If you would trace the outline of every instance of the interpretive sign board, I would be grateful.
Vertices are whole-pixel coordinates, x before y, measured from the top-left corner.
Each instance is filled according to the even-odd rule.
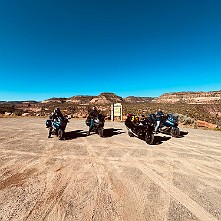
[[[122,104],[120,103],[115,103],[117,104],[112,104],[111,107],[111,120],[114,121],[115,117],[119,117],[117,118],[120,119],[122,122]]]

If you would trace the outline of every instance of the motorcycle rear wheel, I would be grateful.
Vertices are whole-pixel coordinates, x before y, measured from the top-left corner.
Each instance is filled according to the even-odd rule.
[[[173,128],[172,126],[170,133],[172,137],[176,137],[176,138],[180,136],[180,132],[179,128]]]
[[[150,145],[154,143],[154,134],[149,132],[150,131],[146,132],[145,137],[145,139],[146,143]]]
[[[129,130],[128,129],[128,134],[130,137],[134,137],[134,134]]]

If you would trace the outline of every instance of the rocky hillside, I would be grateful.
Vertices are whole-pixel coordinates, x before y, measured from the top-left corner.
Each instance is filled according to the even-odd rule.
[[[107,116],[111,115],[110,114],[111,103],[123,103],[123,114],[132,113],[140,115],[141,114],[147,115],[155,112],[159,107],[166,113],[179,113],[197,120],[201,120],[212,123],[216,123],[219,119],[221,122],[221,91],[214,91],[212,92],[181,92],[164,94],[158,98],[142,97],[136,97],[132,96],[123,98],[113,93],[102,93],[97,96],[75,96],[68,98],[51,98],[42,102],[30,101],[26,101],[0,102],[0,115],[15,116],[22,116],[23,114],[27,114],[35,116],[47,116],[53,111],[55,107],[60,107],[64,114],[73,115],[78,117],[82,117],[86,116],[92,105],[96,105],[99,110]]]
[[[123,100],[128,103],[140,103],[151,102],[155,99],[151,97],[141,97],[129,96],[123,99]]]
[[[42,103],[48,103],[52,102],[59,103],[65,103],[67,99],[68,98],[52,98],[42,101]]]
[[[77,95],[79,96],[74,96],[70,98],[67,98],[66,102],[75,104],[82,105],[89,104],[89,102],[96,96],[89,96]]]
[[[116,103],[118,102],[131,104],[142,103],[183,103],[194,104],[217,103],[221,103],[221,90],[217,91],[205,92],[182,92],[166,93],[157,98],[149,97],[142,97],[130,96],[123,98],[113,93],[109,93],[105,92],[97,96],[79,95],[68,98],[55,98],[55,97],[45,100],[41,102],[33,101],[10,101],[8,102],[4,101],[0,101],[0,104],[28,104],[41,103],[46,105],[54,103],[66,104],[83,105],[108,105],[112,103]]]
[[[221,102],[221,90],[217,91],[205,92],[184,92],[170,93],[166,93],[155,99],[154,102],[159,103],[180,103],[197,104],[210,103],[214,103]]]
[[[101,93],[100,95],[96,96],[82,96],[84,95],[75,96],[68,98],[51,98],[41,102],[44,103],[70,103],[78,105],[108,105],[112,103],[119,103],[117,102],[133,104],[140,103],[151,103],[149,102],[158,103],[180,103],[197,104],[216,103],[220,103],[221,101],[221,90],[217,91],[205,92],[184,92],[166,93],[157,98],[147,97],[139,97],[131,96],[124,98],[121,97],[113,93]]]
[[[90,102],[90,104],[95,104],[104,105],[114,103],[122,102],[123,100],[123,98],[113,93],[102,93],[98,96],[93,98]]]
[[[85,96],[83,95],[75,96],[68,98],[52,98],[42,101],[42,103],[56,103],[54,102],[61,103],[70,103],[78,105],[107,105],[109,104],[121,102],[126,103],[141,103],[150,102],[155,98],[147,97],[139,97],[131,96],[124,98],[121,97],[113,93],[109,93],[105,92],[97,96]]]
[[[68,98],[52,98],[42,101],[42,103],[56,102],[61,103],[70,103],[78,105],[91,105],[95,104],[100,105],[105,105],[113,103],[122,102],[123,100],[123,98],[113,93],[101,93],[100,95],[96,96],[87,96],[81,95],[75,96]]]

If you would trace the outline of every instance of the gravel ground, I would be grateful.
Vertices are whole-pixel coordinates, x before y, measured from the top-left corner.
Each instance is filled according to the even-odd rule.
[[[185,128],[182,138],[175,138],[161,134],[155,135],[155,145],[148,145],[142,140],[128,136],[124,123],[116,122],[105,122],[105,137],[101,138],[96,134],[86,135],[87,128],[84,121],[71,119],[66,129],[66,140],[60,141],[57,137],[47,138],[48,133],[45,127],[45,118],[0,118],[0,220],[28,220],[32,221],[46,220],[61,221],[72,220],[98,220],[103,221],[114,220],[137,221],[141,220],[160,221],[188,221],[195,220],[200,221],[221,220],[221,132],[215,131]]]

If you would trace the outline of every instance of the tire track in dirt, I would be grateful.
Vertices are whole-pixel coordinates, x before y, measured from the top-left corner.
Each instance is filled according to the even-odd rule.
[[[58,166],[53,166],[53,170],[46,178],[45,183],[45,187],[41,195],[36,202],[35,205],[29,213],[26,220],[30,221],[34,220],[78,220],[77,216],[80,220],[84,220],[81,213],[83,213],[87,211],[85,207],[88,201],[91,201],[90,196],[92,189],[91,183],[87,184],[83,178],[88,176],[91,172],[91,168],[89,164],[83,165],[77,167],[73,161],[68,161],[66,164],[59,168]],[[80,208],[85,208],[82,212]],[[72,214],[72,218],[70,219],[70,214]],[[88,192],[87,188],[91,190]],[[73,204],[73,199],[74,200],[74,206]],[[71,208],[70,205],[73,205]],[[89,187],[85,186],[89,185]]]
[[[122,155],[121,160],[122,164],[111,162],[108,163],[108,167],[109,171],[112,171],[112,176],[115,177],[115,183],[113,177],[111,182],[117,187],[113,190],[119,194],[119,201],[121,202],[122,211],[123,215],[123,220],[163,220],[162,214],[159,213],[159,208],[149,204],[152,201],[149,201],[144,193],[143,184],[142,186],[143,181],[141,179],[140,184],[134,182],[131,177],[126,178],[123,174],[119,172],[121,167],[131,168],[130,162],[123,160],[124,156],[134,154],[136,150],[138,151],[140,149],[147,150],[151,153],[148,156],[148,161],[153,163],[153,152],[152,148],[148,149],[148,145],[143,141],[138,144],[137,145],[135,137],[135,143],[136,143],[135,147],[127,149],[126,147],[126,152]],[[125,138],[122,142],[114,140],[113,142],[118,149],[122,147],[122,151],[124,151],[126,146],[127,147],[129,143],[131,145],[130,139]],[[167,204],[166,207],[160,209],[160,210],[165,212],[169,209]],[[136,171],[137,167],[135,166],[132,170]],[[141,160],[147,159],[145,155]],[[135,177],[136,172],[132,173]],[[168,196],[167,201],[170,200]],[[147,148],[142,148],[147,146]],[[120,191],[116,189],[122,190],[118,193]],[[132,156],[136,158],[136,156]],[[165,197],[162,198],[165,199]],[[162,213],[165,214],[167,213]]]
[[[206,176],[205,172],[206,170],[206,172],[209,176],[210,177],[215,177],[220,180],[221,180],[221,176],[217,174],[214,174],[214,170],[211,169],[201,163],[199,165],[200,160],[197,161],[197,164],[193,162],[188,162],[191,161],[186,159],[182,160],[182,158],[179,160],[184,162],[185,160],[185,164],[182,164],[189,167],[191,171],[191,168],[195,168],[198,173],[200,172],[200,174]],[[169,143],[171,144],[175,147],[180,146],[178,147],[182,147],[180,148],[184,147],[179,144],[173,143]],[[199,151],[195,151],[193,152],[199,153],[203,156],[205,156],[204,154]],[[205,157],[210,158],[212,158],[214,161],[213,157],[207,156]],[[221,162],[216,159],[215,159],[217,163],[219,162]],[[204,163],[205,165],[205,161],[201,161]],[[202,172],[199,171],[201,170]]]
[[[205,157],[211,158],[213,160],[217,160],[215,161],[221,162],[221,157],[209,156],[205,156],[205,153],[201,151],[196,149],[196,147],[194,147],[196,143],[197,144],[204,145],[205,147],[205,143],[202,144],[202,142],[196,142],[196,140],[188,140],[189,143],[190,141],[190,148],[187,149],[190,150],[192,152],[200,154]],[[183,149],[183,148],[185,144],[174,142],[171,141],[170,144],[174,145],[175,147],[179,147]],[[218,150],[217,148],[218,152],[219,150],[219,154],[221,154],[220,151],[221,147],[220,145]],[[197,146],[198,148],[198,145]]]
[[[0,176],[2,180],[2,182],[6,179],[7,179],[12,176],[15,176],[16,174],[20,174],[24,173],[25,170],[33,169],[34,168],[30,168],[32,163],[33,163],[33,159],[28,159],[24,160],[24,159],[20,161],[21,160],[17,158],[9,161],[0,168],[1,174]],[[4,176],[4,180],[3,178]]]
[[[123,133],[104,138],[94,135],[87,137],[77,137],[72,140],[60,141],[56,139],[47,139],[47,132],[41,129],[45,120],[20,118],[12,122],[4,121],[0,137],[9,134],[13,136],[14,140],[8,136],[0,142],[2,152],[2,159],[0,171],[5,171],[4,180],[12,174],[16,177],[16,173],[22,177],[28,175],[22,186],[10,186],[0,193],[1,203],[0,202],[1,212],[0,219],[7,220],[46,220],[125,220],[129,221],[140,220],[177,220],[173,217],[179,220],[188,220],[188,216],[183,219],[182,213],[186,211],[197,216],[201,221],[208,220],[215,220],[220,217],[219,201],[220,197],[219,187],[220,175],[220,162],[208,157],[210,156],[219,159],[219,155],[215,156],[216,150],[219,154],[219,147],[213,148],[213,144],[220,139],[218,133],[207,131],[202,131],[202,135],[195,130],[190,137],[179,139],[172,138],[158,145],[151,146],[136,138],[132,138]],[[207,154],[205,145],[199,143],[194,143],[194,139],[203,139],[204,135],[211,151]],[[75,121],[73,125],[73,131],[77,128],[82,129],[84,121]],[[108,122],[111,127],[123,128],[124,124]],[[180,184],[184,176],[188,177],[185,183]],[[12,131],[18,131],[17,140]],[[174,217],[170,216],[170,212],[175,213]],[[174,186],[170,185],[174,178]],[[212,134],[212,138],[206,135]],[[193,182],[190,177],[195,178]]]
[[[194,140],[189,138],[185,137],[185,142],[195,143],[201,146],[206,146],[207,141],[204,139],[204,141],[202,141],[202,138],[197,140],[195,137]],[[213,145],[213,148],[219,150],[221,146],[219,143],[220,142],[215,142],[211,141],[211,138],[209,142],[212,147]]]
[[[196,212],[196,210],[194,211],[199,218],[201,218],[201,210],[206,214],[209,215],[203,220],[216,220],[216,218],[214,217],[203,208],[196,203],[191,199],[189,197],[189,200],[184,203],[184,207],[185,206],[189,204],[189,202],[194,202],[191,204],[195,204],[195,208],[197,204],[198,209],[200,212]],[[168,180],[168,176],[170,177],[169,180],[168,186],[173,184],[173,173],[170,172],[172,171],[169,167],[169,170],[166,170],[167,176],[164,171],[163,175],[167,178],[164,180]],[[172,161],[172,165],[174,161],[175,158],[176,160],[176,154],[173,153],[170,147],[171,145],[170,144],[166,151],[170,150],[170,153],[166,152],[169,158],[167,158],[167,162],[173,160]],[[134,161],[132,166],[136,166],[139,161],[138,160],[138,159],[143,161],[143,162],[146,166],[145,159],[131,157],[131,155],[129,158]],[[168,198],[168,203],[169,204],[165,205],[164,211],[168,211],[164,213],[167,214],[169,210],[170,201]],[[188,196],[179,190],[177,188],[179,194],[180,192],[183,199],[183,196]],[[153,162],[149,162],[149,157],[148,159],[148,168],[151,168],[152,165],[150,164]],[[144,174],[148,174],[150,170],[155,174],[156,173],[152,171],[154,170],[149,169],[147,170],[149,171]],[[144,172],[145,172],[141,167],[140,169]],[[159,182],[156,182],[157,185],[159,185]],[[175,199],[178,200],[179,200],[177,196]],[[206,219],[210,217],[212,219]],[[156,176],[158,176],[160,177],[157,173]],[[161,174],[162,172],[162,167],[161,169]],[[150,178],[150,175],[147,176]],[[189,206],[189,208],[187,207],[189,210],[190,208]],[[176,146],[176,143],[175,145],[172,146]],[[129,156],[129,154],[126,155]],[[165,164],[167,165],[169,163]],[[157,180],[152,180],[155,181]],[[175,188],[177,187],[172,187]],[[174,198],[173,194],[172,195]],[[170,141],[169,143],[171,143]],[[182,147],[183,149],[183,146]],[[165,168],[164,169],[165,171]],[[164,189],[165,191],[165,188]],[[165,218],[166,220],[166,217]]]
[[[175,156],[173,152],[172,151],[171,147],[169,145],[167,154],[169,157],[169,158],[166,163],[164,169],[167,171],[163,172],[163,176],[164,176],[166,181],[171,185],[173,184],[174,172],[173,174],[174,162],[174,156]],[[167,220],[170,209],[171,202],[171,198],[170,195],[164,197],[164,205],[162,211],[162,212],[164,215],[164,220]],[[152,168],[154,164],[155,165],[153,161],[152,162]],[[159,169],[158,171],[160,171]]]
[[[71,174],[67,172],[65,173],[66,174],[65,176],[61,176],[61,174],[55,174],[53,178],[50,182],[51,183],[46,184],[45,189],[42,193],[41,197],[42,198],[37,201],[35,205],[30,211],[25,220],[29,221],[38,220],[45,220],[46,218],[50,213],[53,209],[54,207],[59,201],[63,195],[63,194],[69,183],[71,178]],[[53,183],[54,185],[51,184]]]
[[[117,206],[116,200],[113,197],[113,195],[111,183],[109,179],[109,175],[105,164],[101,161],[100,160],[93,148],[97,148],[92,146],[90,142],[92,139],[96,139],[96,137],[87,137],[84,141],[87,147],[88,152],[91,159],[92,166],[97,177],[98,187],[97,186],[97,191],[96,202],[94,206],[91,218],[93,220],[122,220],[121,215],[121,211],[118,209],[121,207]],[[102,142],[104,142],[104,139],[101,139]]]
[[[160,212],[161,208],[155,206],[156,199],[153,201],[151,200],[154,194],[152,194],[151,189],[154,185],[149,183],[149,186],[146,186],[148,183],[144,182],[143,178],[136,167],[131,167],[131,163],[125,162],[125,165],[120,166],[112,163],[108,166],[108,170],[112,171],[112,175],[111,182],[115,193],[118,197],[118,201],[120,202],[123,220],[132,221],[137,220],[135,221],[152,220],[163,220],[163,214]],[[127,171],[131,171],[131,173],[127,173]]]
[[[69,184],[74,177],[71,176],[73,171],[72,170],[72,165],[70,161],[66,162],[62,155],[58,158],[64,160],[59,162],[55,163],[56,155],[57,150],[54,147],[56,142],[54,140],[53,142],[49,142],[47,146],[42,152],[35,162],[34,166],[38,169],[38,175],[46,173],[47,175],[45,180],[44,178],[45,186],[41,194],[33,207],[29,212],[25,219],[25,220],[29,221],[36,220],[46,220],[48,216],[50,216],[53,210],[60,201],[64,193],[69,188],[67,188]],[[48,164],[50,161],[54,162],[49,168]],[[78,176],[85,174],[79,171]],[[65,214],[60,214],[59,215],[64,218]]]
[[[147,167],[136,160],[127,155],[125,159],[125,160],[129,161],[133,165],[140,169],[143,173],[166,192],[176,200],[186,207],[188,209],[197,217],[202,221],[218,221],[218,220],[198,204],[187,195],[178,189],[170,183]]]
[[[54,179],[56,179],[56,177],[50,176],[49,178],[47,175],[48,180],[48,184],[43,191],[40,197],[43,196],[43,198],[48,194],[48,196],[46,196],[46,200],[39,200],[36,204],[39,209],[39,202],[43,204],[46,209],[41,209],[40,208],[37,213],[39,213],[39,211],[45,212],[45,215],[36,214],[41,218],[39,219],[34,217],[32,212],[28,215],[31,217],[27,220],[42,220],[43,215],[45,217],[50,213],[50,209],[52,209],[54,203],[55,202],[61,197],[63,192],[67,185],[69,180],[68,177],[68,170],[65,176],[66,180],[67,181],[61,177],[57,177],[58,180],[60,183],[56,189],[57,190],[51,189],[48,193],[48,189],[50,189],[50,182]],[[28,160],[22,160],[19,167],[18,163],[14,163],[15,166],[13,172],[15,175],[18,174],[22,174],[23,171],[27,171],[29,167],[30,168],[34,168],[35,172],[35,175],[38,175],[42,173],[48,169],[47,163],[51,161],[50,160],[54,158],[54,154],[53,150],[54,144],[50,142],[41,154],[39,153],[37,158],[35,153],[34,155],[35,157]],[[5,166],[8,168],[12,169],[13,167],[12,162],[9,161]],[[18,154],[24,153],[26,156],[26,152],[20,151],[14,151],[16,152],[12,154]],[[54,201],[53,203],[49,203],[51,198],[53,200],[54,197]],[[54,168],[57,171],[61,170],[58,168],[58,169]],[[15,212],[16,210],[17,205],[14,209]],[[12,212],[14,214],[13,209]],[[33,211],[34,209],[31,210]]]

